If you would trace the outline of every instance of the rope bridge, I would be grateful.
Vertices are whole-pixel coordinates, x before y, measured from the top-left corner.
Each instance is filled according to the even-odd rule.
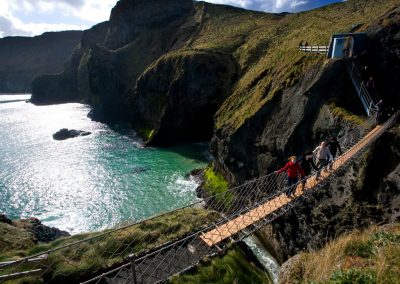
[[[315,174],[291,187],[286,187],[286,175],[272,173],[189,205],[153,218],[120,228],[103,232],[88,238],[83,235],[74,236],[68,239],[71,243],[59,240],[63,245],[49,249],[49,245],[37,248],[40,252],[25,258],[0,263],[0,282],[20,278],[28,280],[50,283],[155,283],[163,281],[196,265],[205,257],[215,255],[226,248],[229,243],[238,242],[272,221],[312,195],[315,191],[324,186],[352,161],[356,158],[386,130],[395,123],[399,113],[395,113],[385,124],[376,126],[373,130],[367,133],[367,128],[355,128],[342,142],[343,154],[332,163],[332,169],[323,169],[318,180]],[[295,194],[290,198],[285,194],[294,190]]]

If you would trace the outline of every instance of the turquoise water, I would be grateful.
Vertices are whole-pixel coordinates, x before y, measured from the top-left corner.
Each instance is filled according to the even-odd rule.
[[[185,179],[185,175],[193,169],[204,167],[208,161],[207,144],[184,145],[166,149],[142,148],[134,133],[117,126],[112,129],[103,124],[91,121],[87,116],[89,107],[79,104],[68,104],[48,106],[35,106],[23,101],[9,102],[30,97],[28,96],[10,96],[0,95],[0,213],[5,213],[12,218],[38,217],[45,225],[54,226],[72,233],[93,231],[111,227],[126,221],[138,221],[169,210],[180,207],[197,200],[194,191],[197,185],[193,180]],[[52,134],[62,128],[90,131],[93,135],[61,141],[53,141]]]

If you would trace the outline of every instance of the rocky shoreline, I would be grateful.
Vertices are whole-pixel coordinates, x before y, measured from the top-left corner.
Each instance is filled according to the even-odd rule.
[[[55,240],[62,237],[67,237],[71,235],[68,232],[60,230],[60,229],[43,225],[39,219],[35,218],[22,219],[12,220],[8,218],[5,214],[0,214],[0,221],[3,225],[7,225],[28,233],[32,242],[35,244],[40,243],[47,243]]]

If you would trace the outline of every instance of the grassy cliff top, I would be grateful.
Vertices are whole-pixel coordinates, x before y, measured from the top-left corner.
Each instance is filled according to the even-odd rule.
[[[400,276],[400,224],[387,225],[382,227],[373,227],[363,232],[354,232],[346,236],[341,237],[335,240],[319,251],[300,254],[290,267],[290,273],[287,280],[291,283],[398,283]]]
[[[202,26],[202,30],[191,44],[192,49],[210,49],[233,54],[241,67],[242,73],[234,88],[233,93],[225,102],[216,115],[216,128],[224,128],[233,131],[272,99],[276,95],[280,95],[285,90],[294,86],[305,72],[317,64],[325,60],[325,56],[309,54],[298,51],[299,41],[307,42],[311,45],[328,45],[332,34],[342,32],[348,32],[354,24],[362,24],[357,32],[363,31],[377,18],[400,4],[400,0],[349,0],[302,13],[282,15],[261,13],[223,6],[200,3],[197,8],[197,17]]]
[[[87,239],[89,240],[61,249],[49,254],[48,260],[49,266],[42,279],[31,277],[18,280],[15,283],[73,283],[97,274],[104,270],[120,263],[131,253],[141,253],[167,242],[176,239],[196,230],[201,227],[216,219],[218,215],[214,212],[198,209],[187,208],[173,213],[160,216],[114,232],[108,231],[80,234],[69,237],[61,238],[49,243],[34,244],[27,232],[9,225],[0,223],[0,261],[18,260],[22,257],[31,256]],[[5,269],[2,274],[15,273],[12,266],[9,270]],[[27,270],[33,268],[27,265]]]

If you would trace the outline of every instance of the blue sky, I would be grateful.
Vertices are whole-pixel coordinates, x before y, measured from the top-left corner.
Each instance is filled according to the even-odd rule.
[[[38,35],[48,31],[54,31],[78,29],[86,29],[97,23],[107,20],[109,16],[111,9],[118,0],[0,0],[0,37],[11,36],[29,36]],[[226,4],[243,8],[268,12],[297,12],[311,9],[335,2],[340,2],[344,0],[206,0],[209,2],[220,4]]]

